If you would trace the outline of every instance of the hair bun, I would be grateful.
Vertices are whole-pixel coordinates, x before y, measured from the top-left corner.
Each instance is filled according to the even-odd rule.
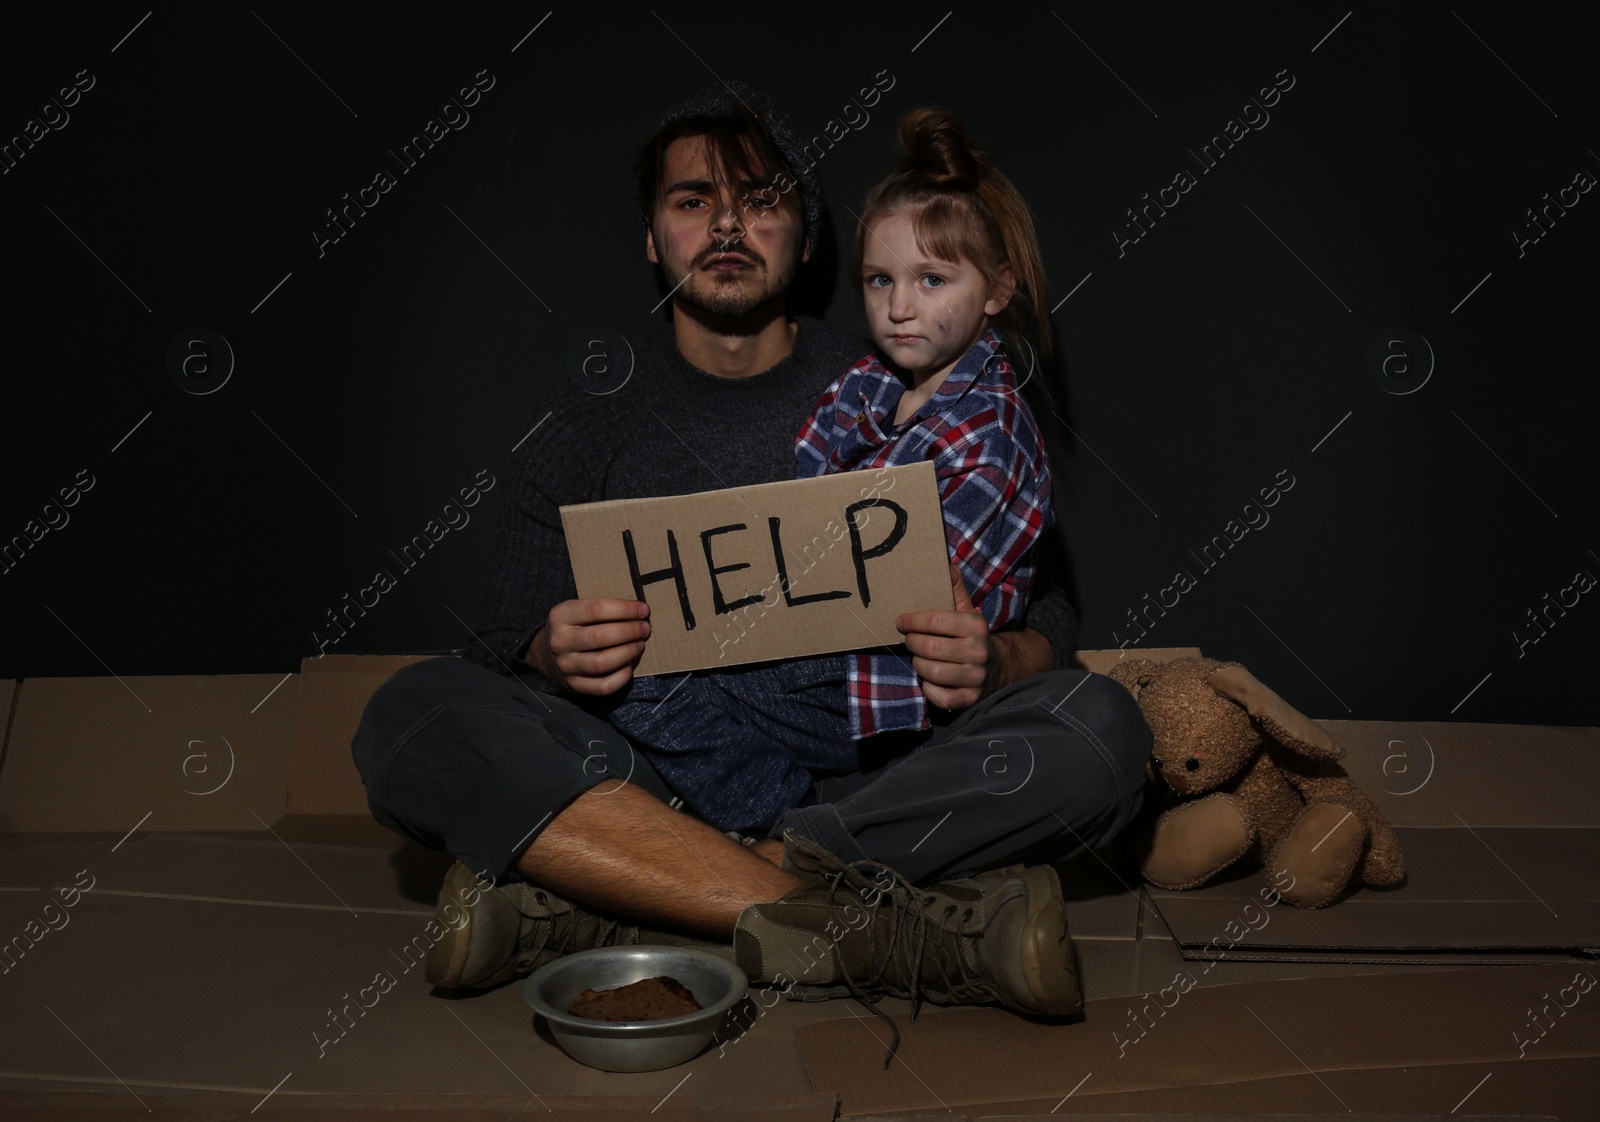
[[[984,153],[974,150],[969,144],[963,124],[950,112],[933,108],[923,108],[907,113],[900,123],[900,142],[907,154],[901,162],[902,169],[925,177],[933,184],[975,191],[984,178]]]

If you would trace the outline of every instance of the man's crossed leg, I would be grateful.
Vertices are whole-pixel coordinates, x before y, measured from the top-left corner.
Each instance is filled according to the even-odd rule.
[[[872,771],[819,780],[814,803],[787,812],[751,847],[668,805],[676,799],[645,758],[605,721],[568,702],[462,660],[441,657],[402,669],[373,696],[353,745],[374,815],[397,832],[455,855],[461,863],[441,894],[441,909],[452,899],[464,920],[430,962],[434,984],[488,985],[526,974],[552,954],[618,942],[679,942],[729,953],[754,981],[797,983],[843,993],[870,990],[944,1002],[995,1001],[1026,1012],[1075,1012],[1079,999],[1055,872],[1042,863],[1109,842],[1136,813],[1151,736],[1128,692],[1104,676],[1064,670],[1027,678],[986,697],[910,752]],[[802,946],[809,964],[804,979],[780,965]]]

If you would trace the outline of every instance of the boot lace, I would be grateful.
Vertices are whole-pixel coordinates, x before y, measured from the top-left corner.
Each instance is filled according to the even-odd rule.
[[[930,945],[929,934],[964,935],[959,925],[950,920],[960,910],[963,922],[971,917],[974,908],[950,903],[939,917],[929,915],[924,908],[938,899],[936,895],[920,892],[889,865],[863,859],[848,864],[876,882],[878,873],[888,873],[891,887],[875,891],[875,900],[861,900],[870,917],[864,927],[867,937],[868,962],[877,964],[863,986],[858,986],[844,962],[838,939],[831,944],[838,975],[842,976],[851,996],[888,1025],[893,1036],[883,1066],[887,1071],[900,1044],[900,1033],[895,1021],[876,1006],[887,989],[883,977],[896,965],[906,980],[912,1002],[911,1023],[915,1022],[926,994],[922,978],[924,960],[930,951],[942,984],[933,992],[948,994],[980,989],[987,979],[971,970],[959,951],[949,955],[940,953],[937,939]],[[843,873],[828,874],[830,884],[829,901],[830,910],[841,888],[848,887]],[[886,938],[878,934],[878,915],[889,902],[893,921]],[[835,988],[818,997],[837,994]]]

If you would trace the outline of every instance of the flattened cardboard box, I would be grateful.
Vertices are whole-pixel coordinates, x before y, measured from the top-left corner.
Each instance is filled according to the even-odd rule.
[[[258,831],[282,814],[292,724],[297,709],[299,681],[296,675],[252,675],[31,678],[18,683],[0,778],[0,833],[102,832],[120,835],[143,822],[146,829]]]
[[[903,641],[893,622],[903,612],[953,608],[949,555],[933,463],[920,463],[663,498],[609,501],[560,507],[578,597],[640,599],[650,603],[651,632],[635,673],[643,675],[718,667],[862,648],[892,647]]]
[[[1279,1113],[1218,1114],[1214,1113],[1148,1113],[1141,1111],[1137,1115],[1123,1112],[1086,1114],[1073,1112],[1071,1116],[1082,1122],[1207,1122],[1441,1122],[1442,1115],[1432,1113],[1426,1114],[1361,1113],[1305,1114],[1298,1111]],[[994,1114],[980,1108],[965,1117],[984,1122],[1047,1122],[1060,1116],[1047,1113],[1029,1114]],[[1555,1115],[1541,1115],[1473,1114],[1466,1117],[1472,1122],[1561,1122]],[[950,1115],[919,1116],[931,1122],[935,1119],[952,1122]],[[1194,1089],[1185,1089],[1184,1095],[1194,1096]]]
[[[1065,1116],[1097,1122],[1332,1122],[1336,1119],[1352,1122],[1591,1122],[1596,1094],[1592,1056],[1552,1061],[1524,1060],[1513,1065],[1453,1064],[1357,1068],[1183,1087],[1113,1092],[1083,1102],[1076,1097],[965,1106],[966,1118],[987,1122],[1055,1122]],[[845,1110],[840,1118],[919,1119],[950,1121],[950,1115],[854,1114]],[[1348,1111],[1338,1108],[1341,1100],[1350,1105]],[[1330,1104],[1334,1113],[1321,1113]]]
[[[371,820],[366,793],[351,752],[351,742],[370,696],[398,669],[428,657],[423,655],[387,655],[377,656],[327,655],[303,660],[298,710],[296,714],[286,810],[294,816],[346,815]]]
[[[43,1092],[0,1094],[0,1112],[16,1122],[98,1122],[135,1116],[159,1122],[248,1122],[254,1116],[245,1096],[225,1094],[147,1098],[152,1108],[147,1112],[121,1092]],[[471,1103],[419,1104],[413,1096],[332,1096],[274,1097],[258,1111],[284,1122],[344,1122],[360,1113],[380,1113],[392,1122],[472,1122],[529,1114],[528,1100],[474,1095]],[[832,1096],[812,1096],[818,1104],[771,1105],[753,1097],[748,1107],[729,1102],[706,1104],[676,1099],[652,1111],[653,1100],[623,1096],[587,1097],[574,1102],[544,1095],[550,1113],[582,1112],[583,1122],[609,1122],[650,1117],[655,1122],[699,1122],[710,1117],[720,1122],[832,1122],[834,1109]],[[1199,1114],[1138,1114],[1139,1122],[1429,1122],[1439,1115],[1347,1114],[1200,1115]],[[1024,1122],[1049,1119],[1051,1115],[988,1115],[939,1113],[931,1115],[898,1115],[890,1122],[963,1122],[981,1117],[987,1122]],[[1540,1122],[1528,1115],[1472,1115],[1472,1122]],[[1130,1115],[1075,1115],[1086,1122],[1130,1122]],[[387,1097],[405,1100],[392,1104],[381,1101]],[[120,1097],[126,1106],[110,1101]]]
[[[444,933],[434,922],[434,904],[448,858],[411,869],[391,852],[275,839],[136,834],[122,842],[7,838],[0,851],[0,1001],[0,1090],[128,1086],[141,1097],[195,1089],[255,1091],[247,1111],[294,1072],[260,1113],[268,1113],[284,1094],[446,1095],[465,1105],[486,1091],[515,1096],[531,1111],[528,1097],[651,1096],[637,1116],[719,1106],[725,1098],[760,1095],[764,1108],[812,1093],[790,1029],[798,1019],[838,1016],[838,1010],[797,1002],[769,1014],[747,994],[702,1053],[679,1068],[631,1075],[594,1071],[567,1056],[522,999],[520,983],[466,995],[435,992],[423,979],[425,957]],[[82,883],[76,902],[45,909],[47,885]],[[114,1077],[71,1035],[75,1033],[112,1067]],[[831,1118],[833,1097],[816,1116]]]
[[[883,1067],[889,1033],[874,1017],[850,1016],[802,1025],[796,1031],[814,1088],[838,1091],[842,1117],[964,1110],[971,1115],[1108,1113],[1118,1110],[1180,1110],[1201,1093],[1208,1110],[1252,1113],[1262,1109],[1446,1115],[1485,1074],[1536,1062],[1581,1061],[1560,1084],[1522,1081],[1527,1094],[1508,1108],[1518,1113],[1565,1115],[1578,1102],[1591,1109],[1600,1090],[1600,1019],[1591,1003],[1600,1000],[1600,964],[1307,979],[1170,990],[1144,998],[1089,1000],[1082,1020],[1029,1021],[999,1009],[955,1010],[915,1022],[897,1015],[902,1043],[888,1070]],[[1478,1072],[1437,1098],[1435,1085],[1366,1079],[1367,1073],[1447,1065],[1462,1064]],[[1298,1080],[1291,1103],[1265,1100],[1261,1089],[1281,1080]],[[1499,1093],[1482,1100],[1484,1112],[1509,1110]],[[1575,977],[1591,988],[1579,993]]]
[[[1018,1017],[995,1010],[957,1010],[939,1011],[936,1016],[964,1018],[988,1014],[991,1018],[977,1025],[971,1034],[957,1034],[960,1045],[931,1076],[913,1052],[903,1051],[902,1057],[917,1062],[918,1074],[931,1079],[940,1090],[944,1088],[943,1080],[959,1078],[980,1080],[979,1091],[992,1092],[988,1098],[966,1100],[971,1115],[994,1115],[1008,1112],[1000,1104],[1010,1103],[1045,1117],[1057,1106],[1056,1116],[1121,1109],[1178,1111],[1203,1108],[1213,1110],[1241,1109],[1246,1103],[1254,1112],[1264,1109],[1291,1112],[1290,1106],[1304,1110],[1305,1104],[1325,1101],[1311,1097],[1325,1093],[1325,1086],[1332,1086],[1349,1101],[1354,1110],[1375,1110],[1431,1112],[1443,1116],[1492,1069],[1494,1075],[1456,1116],[1471,1115],[1475,1107],[1481,1115],[1495,1111],[1533,1115],[1550,1113],[1556,1104],[1566,1101],[1558,1096],[1589,1095],[1582,1101],[1592,1104],[1600,1094],[1600,1082],[1596,1075],[1600,1068],[1592,1053],[1567,1047],[1562,1041],[1571,1039],[1567,1030],[1583,1025],[1586,1005],[1574,1009],[1564,1016],[1553,1010],[1540,1023],[1549,1032],[1528,1050],[1529,1058],[1517,1061],[1515,1052],[1496,1052],[1493,1061],[1486,1061],[1478,1049],[1460,1047],[1465,1042],[1448,1033],[1442,1034],[1437,1031],[1436,1022],[1447,1024],[1457,1021],[1486,1021],[1503,1014],[1507,1021],[1501,1028],[1517,1029],[1526,1027],[1528,1008],[1542,1008],[1546,1003],[1540,996],[1543,991],[1537,990],[1512,995],[1500,992],[1494,985],[1474,983],[1461,991],[1442,995],[1436,991],[1418,992],[1412,988],[1412,980],[1425,975],[1408,975],[1369,979],[1364,984],[1381,984],[1384,992],[1397,987],[1401,998],[1410,1003],[1412,1018],[1404,1027],[1415,1036],[1425,1037],[1428,1048],[1416,1056],[1409,1044],[1405,1047],[1394,1046],[1387,1067],[1381,1056],[1356,1057],[1354,1061],[1366,1065],[1332,1070],[1325,1065],[1326,1052],[1344,1047],[1339,1042],[1347,1035],[1368,1032],[1371,1028],[1366,1022],[1354,1026],[1347,1015],[1324,1015],[1316,1002],[1304,1006],[1297,1001],[1284,1005],[1251,1003],[1250,1011],[1231,1007],[1227,1016],[1213,1018],[1184,1035],[1213,1035],[1219,1027],[1230,1032],[1235,1019],[1252,1026],[1251,1012],[1267,1019],[1275,1030],[1316,1066],[1316,1074],[1307,1074],[1303,1068],[1283,1072],[1271,1064],[1262,1065],[1263,1069],[1255,1074],[1246,1073],[1231,1083],[1202,1086],[1182,1085],[1171,1081],[1172,1072],[1158,1065],[1156,1072],[1163,1077],[1162,1085],[1128,1089],[1110,1094],[1096,1091],[1102,1077],[1097,1074],[1068,1100],[1061,1099],[1072,1086],[1072,1082],[1044,1089],[1032,1099],[1020,1100],[1013,1097],[1016,1088],[1008,1085],[983,1084],[993,1066],[985,1057],[984,1049],[992,1046],[1022,1055],[1033,1054],[1030,1036],[1038,1026]],[[1544,872],[1529,877],[1520,863],[1526,858],[1522,850],[1500,845],[1501,839],[1486,831],[1497,829],[1534,830],[1545,824],[1561,829],[1591,829],[1595,823],[1595,815],[1578,797],[1581,793],[1571,779],[1574,774],[1583,774],[1573,768],[1587,759],[1597,742],[1594,730],[1538,730],[1506,726],[1432,725],[1401,726],[1385,724],[1354,722],[1349,724],[1369,726],[1367,736],[1349,733],[1337,722],[1324,722],[1351,753],[1346,762],[1353,775],[1403,829],[1461,833],[1464,824],[1469,825],[1536,890],[1540,889]],[[297,723],[309,734],[303,741],[294,736],[297,763],[303,750],[307,767],[300,772],[306,779],[309,795],[327,792],[326,776],[335,776],[340,784],[353,784],[344,787],[344,805],[349,807],[350,820],[370,821],[363,801],[357,804],[355,796],[359,788],[359,779],[353,779],[353,765],[349,761],[349,734],[354,730],[354,723],[372,690],[385,679],[394,668],[409,659],[366,659],[348,656],[330,656],[318,667],[307,666],[304,678],[319,677],[333,704],[326,712],[337,717],[337,728],[321,726],[327,718],[317,716],[307,707]],[[347,916],[338,898],[331,896],[315,910],[307,910],[307,903],[315,900],[315,893],[327,889],[286,854],[281,854],[283,866],[289,876],[304,872],[305,903],[297,899],[292,914],[303,918],[292,925],[277,923],[264,924],[254,916],[274,917],[281,909],[250,906],[246,909],[252,914],[250,926],[266,928],[260,934],[267,944],[274,947],[308,946],[325,948],[331,945],[327,940],[336,937],[344,939],[332,925],[380,922],[394,925],[393,931],[386,927],[377,933],[374,954],[389,946],[403,942],[402,933],[414,935],[405,925],[416,925],[430,908],[427,896],[437,882],[437,875],[418,881],[416,894],[410,898],[416,901],[416,915],[404,908],[405,915],[363,917],[358,921]],[[115,863],[134,851],[126,847],[110,858],[112,875],[85,898],[85,907],[95,908],[96,912],[85,911],[80,919],[74,920],[72,928],[50,936],[50,941],[40,947],[38,953],[54,957],[55,961],[39,961],[31,956],[21,964],[26,971],[44,970],[54,978],[80,977],[85,967],[85,958],[72,944],[73,940],[87,938],[89,932],[97,930],[93,921],[116,923],[117,939],[124,940],[128,934],[121,925],[125,910],[132,908],[149,910],[159,908],[186,909],[183,916],[176,916],[174,920],[182,920],[192,912],[192,920],[199,920],[208,909],[236,906],[217,902],[188,900],[178,897],[163,902],[135,899],[133,894],[143,897],[152,887],[141,882],[131,889],[125,880],[119,887],[118,882],[123,871],[115,868]],[[84,772],[73,770],[81,766],[105,766],[86,756],[76,757],[69,751],[56,773],[57,781],[32,788],[32,794],[39,802],[38,813],[48,821],[52,814],[73,813],[77,807],[72,800],[75,784]],[[314,1012],[320,1014],[320,1005],[333,998],[354,980],[362,980],[356,967],[363,961],[359,958],[346,968],[330,969],[315,987],[317,999],[309,1004],[319,1006]],[[48,716],[51,721],[68,719],[52,711],[58,707],[70,716],[72,711],[86,707],[89,694],[71,690],[57,690],[51,697],[51,705],[40,708],[36,714],[40,719]],[[363,902],[356,899],[354,886],[346,890],[337,869],[326,864],[328,860],[297,848],[297,853],[303,852],[341,895],[364,912]],[[1359,1011],[1370,1012],[1373,1006],[1366,989],[1352,987],[1363,979],[1337,979],[1338,992]],[[259,973],[285,975],[282,992],[288,992],[293,961],[283,961],[275,968],[270,965],[272,958],[296,959],[297,953],[263,956],[263,963],[252,970],[252,976]],[[281,1093],[261,1107],[259,1114],[274,1113],[280,1106],[303,1110],[312,1106],[313,1096],[300,1096],[280,1102]],[[1476,775],[1468,764],[1470,754],[1465,749],[1466,740],[1455,734],[1468,732],[1480,737],[1475,742],[1487,756]],[[1152,651],[1083,652],[1083,661],[1087,663],[1108,659],[1113,662],[1127,656],[1155,657]],[[297,690],[303,683],[299,677],[287,682],[254,715],[258,716],[293,696],[291,685]],[[927,1106],[912,1106],[908,1101],[898,1101],[892,1104],[883,1104],[879,1113],[890,1111],[902,1115],[911,1109],[925,1109],[951,1118],[938,1103],[929,1102]],[[23,755],[36,760],[54,746],[50,738],[29,734],[24,739],[29,746]],[[173,685],[172,707],[181,714],[186,705],[178,699],[208,679],[193,679],[188,686]],[[908,1043],[926,1026],[932,1024],[935,1018],[926,1011],[915,1026],[907,1026],[902,1017],[902,1030]],[[692,1089],[692,1085],[686,1087],[655,1112],[669,1118],[673,1115],[673,1108],[687,1107],[689,1099],[680,1106],[677,1099]],[[262,757],[279,760],[281,766],[286,757],[289,737],[285,728],[276,748]],[[113,679],[83,681],[84,688],[92,690],[123,690]],[[1500,814],[1501,826],[1479,827],[1479,813],[1491,809]],[[264,686],[257,695],[250,698],[246,710],[254,706],[281,677],[263,675]],[[283,1017],[290,1027],[305,1028],[300,1023],[308,1014],[303,1009],[285,1011]],[[1543,742],[1553,751],[1528,753],[1526,746],[1546,734],[1560,734]],[[83,1027],[73,1010],[53,1000],[53,1005],[81,1032]],[[161,1039],[148,1040],[149,1047],[164,1050],[172,1047],[182,1033],[169,1040],[161,1033]],[[1108,916],[1105,935],[1124,929],[1127,920]],[[216,970],[199,970],[202,976],[225,978],[228,970],[219,959]],[[1262,1048],[1252,1048],[1251,1055],[1270,1053],[1270,1035],[1256,1041]],[[1486,849],[1480,862],[1473,862],[1472,869],[1487,867],[1497,859]],[[258,1081],[258,1073],[241,1074],[236,1085],[251,1086]],[[861,1019],[853,1015],[840,1018],[839,1023],[851,1026],[859,1033]],[[1481,972],[1468,975],[1462,972],[1445,971],[1425,977],[1477,977]],[[0,801],[6,797],[8,761],[0,775]],[[1404,890],[1381,897],[1381,906],[1386,906],[1403,897]],[[1161,1031],[1176,1027],[1170,1014],[1163,1018],[1153,1010],[1150,1017],[1166,1021]],[[28,683],[24,683],[17,697],[19,717],[26,704],[25,693]],[[1193,1079],[1211,1079],[1214,1074],[1211,1070],[1197,1069],[1191,1075]],[[1550,893],[1546,900],[1561,912],[1564,899]],[[1096,1007],[1110,1010],[1119,1016],[1127,1010],[1115,1008],[1119,1003],[1112,1001]],[[860,1101],[846,1104],[846,1115],[860,1113]],[[1183,996],[1183,1003],[1195,1002],[1201,991],[1197,990]],[[1377,1090],[1384,1092],[1375,1098],[1360,1099],[1358,1094]],[[182,775],[182,757],[165,763],[176,765],[176,774]],[[1508,784],[1505,773],[1515,770],[1519,781]],[[752,1090],[756,1084],[742,1082],[732,1090]],[[1428,767],[1429,751],[1436,753],[1437,767]],[[1272,1015],[1274,1011],[1283,1013],[1290,1029]],[[1507,769],[1503,762],[1508,758],[1517,761],[1516,769]],[[1110,1058],[1120,1066],[1133,1062],[1131,1057],[1118,1061],[1114,1054]],[[192,895],[200,885],[196,881],[183,889]],[[97,1070],[85,1053],[81,1058],[90,1064],[84,1071]],[[102,705],[112,695],[92,695]],[[108,736],[117,726],[109,720],[105,724]],[[162,773],[155,781],[163,786],[169,777]],[[44,1027],[53,1029],[56,1023],[46,1016]],[[61,743],[82,743],[85,738],[75,737]],[[138,1113],[144,1113],[131,1098],[127,1102]],[[1321,913],[1325,917],[1337,914],[1338,907]],[[1424,795],[1438,798],[1433,804],[1419,798]],[[112,894],[126,888],[130,894],[123,897]],[[1373,907],[1373,913],[1381,919],[1382,907]],[[882,1052],[878,1051],[873,1059],[881,1066]],[[697,1100],[695,1109],[703,1109],[706,1100]],[[161,931],[171,930],[171,923],[162,922]],[[377,1025],[363,1031],[378,1033],[382,1031]],[[136,834],[129,846],[137,846],[141,840]],[[159,827],[153,816],[149,823],[151,830]],[[202,799],[206,797],[184,794],[184,799]],[[1382,1030],[1392,1036],[1395,1028],[1391,1025]],[[862,1043],[858,1040],[851,1046],[862,1052]],[[153,997],[151,1008],[155,1008],[162,999]],[[286,1067],[275,1070],[272,1079],[276,1079]],[[267,978],[266,989],[273,989],[273,979]],[[1555,995],[1561,993],[1561,984],[1549,993]],[[1580,1112],[1567,1115],[1572,1118],[1586,1117]],[[307,1078],[308,1072],[302,1071],[295,1079]],[[318,770],[326,764],[332,769],[325,773]],[[1242,992],[1248,987],[1223,987]],[[1529,858],[1538,856],[1536,849],[1526,854]],[[1555,1058],[1535,1058],[1542,1052]],[[822,1091],[833,1091],[835,1086],[822,1086]],[[822,1026],[812,1026],[801,1033],[814,1031]],[[263,1092],[272,1084],[270,1079],[263,1084]],[[227,790],[240,783],[242,773]],[[329,927],[326,939],[321,929],[324,925]],[[279,714],[280,718],[293,719],[291,714]],[[477,1044],[467,1037],[467,1043],[476,1049]],[[1401,769],[1402,762],[1411,769],[1409,773]],[[1486,773],[1482,768],[1491,765],[1495,769]],[[181,819],[174,813],[168,823]],[[1492,981],[1498,971],[1485,975]],[[1302,1031],[1304,1036],[1293,1036],[1292,1031]],[[137,688],[138,680],[129,680],[129,684]],[[1118,917],[1125,912],[1125,908],[1117,908]],[[31,905],[31,901],[18,900],[19,904]],[[336,658],[347,659],[341,663],[332,662]],[[877,1022],[871,1021],[872,1027],[881,1029]],[[282,789],[280,785],[278,797],[281,805]],[[230,691],[237,693],[243,697],[247,691]],[[1560,794],[1559,800],[1548,797],[1555,794]],[[1396,1067],[1394,1063],[1416,1065]],[[1583,997],[1585,1002],[1593,999],[1591,995]],[[201,1041],[205,1045],[214,1046],[211,1041]],[[1206,939],[1216,932],[1206,931]],[[1515,1097],[1504,1097],[1514,1090]],[[580,1097],[578,1101],[597,1101]],[[209,954],[208,948],[196,948]],[[462,1006],[470,1017],[470,1008]],[[1405,759],[1395,759],[1404,752]],[[26,915],[19,913],[19,923]],[[1331,986],[1335,979],[1325,979]],[[1129,1052],[1139,1052],[1136,1045]],[[140,1093],[145,1095],[146,1089],[141,1086]],[[21,982],[30,985],[26,976]],[[807,1052],[807,1063],[813,1059]],[[1524,971],[1508,971],[1513,975]],[[0,1107],[8,1100],[0,1099]],[[1470,884],[1470,875],[1463,883]],[[1093,668],[1103,669],[1104,663]],[[1131,1003],[1123,1000],[1124,1008]],[[1335,1110],[1337,1105],[1327,1100]],[[1355,1113],[1344,1117],[1359,1117]],[[45,696],[43,690],[36,698]],[[1109,944],[1115,940],[1102,939]]]
[[[0,1115],[12,1120],[86,1122],[135,1116],[160,1122],[243,1122],[266,1115],[284,1122],[342,1122],[376,1113],[395,1122],[466,1122],[550,1113],[580,1113],[584,1122],[620,1122],[643,1118],[661,1122],[699,1122],[709,1116],[730,1122],[832,1122],[837,1101],[833,1095],[747,1096],[710,1100],[683,1094],[661,1102],[660,1097],[628,1096],[390,1095],[300,1094],[281,1092],[263,1101],[260,1096],[233,1093],[155,1092],[146,1089],[138,1101],[124,1092],[69,1091],[0,1092]]]

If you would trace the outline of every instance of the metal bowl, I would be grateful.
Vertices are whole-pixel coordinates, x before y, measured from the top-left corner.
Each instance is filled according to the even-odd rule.
[[[594,948],[565,955],[539,968],[524,981],[523,996],[528,1005],[548,1022],[553,1036],[567,1054],[590,1067],[613,1072],[646,1072],[674,1066],[695,1057],[710,1041],[726,1012],[746,996],[749,982],[743,971],[726,959],[701,949],[658,945],[633,945]],[[572,1015],[566,1010],[584,989],[603,990],[662,975],[673,978],[690,990],[703,1009],[683,1016],[647,1021],[610,1022]]]

